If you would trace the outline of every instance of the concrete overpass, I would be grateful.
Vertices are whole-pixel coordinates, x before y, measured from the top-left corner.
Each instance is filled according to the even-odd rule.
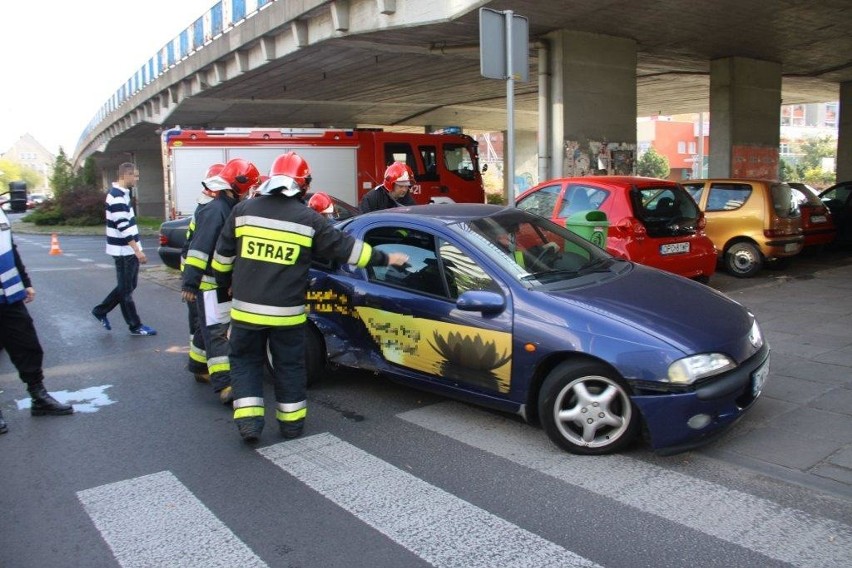
[[[776,162],[779,137],[779,104],[841,100],[837,177],[852,178],[852,68],[852,4],[847,0],[828,0],[817,3],[794,0],[751,2],[725,0],[697,3],[686,0],[661,0],[651,3],[620,0],[580,1],[368,0],[222,0],[135,74],[90,122],[73,156],[76,164],[93,155],[108,174],[131,154],[143,172],[139,211],[148,216],[162,213],[162,168],[158,132],[165,127],[290,126],[336,126],[382,125],[420,129],[429,126],[457,125],[474,130],[505,130],[505,83],[480,77],[478,8],[511,9],[530,20],[530,83],[515,83],[515,120],[519,144],[518,161],[533,160],[539,178],[577,173],[578,163],[570,155],[593,155],[602,147],[631,150],[636,144],[636,116],[704,111],[711,113],[710,175],[732,175],[751,149],[774,148]]]

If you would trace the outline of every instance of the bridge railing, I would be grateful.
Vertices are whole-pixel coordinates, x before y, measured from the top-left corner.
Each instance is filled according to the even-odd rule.
[[[130,98],[166,72],[194,53],[202,49],[221,35],[275,1],[276,0],[221,0],[165,45],[126,81],[104,104],[89,123],[81,135],[78,144],[82,143],[101,122]]]

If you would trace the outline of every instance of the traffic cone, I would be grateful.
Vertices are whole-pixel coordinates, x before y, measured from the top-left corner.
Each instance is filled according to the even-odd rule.
[[[62,254],[62,250],[60,248],[58,237],[56,233],[53,233],[51,239],[51,247],[49,253],[51,255],[58,255]]]

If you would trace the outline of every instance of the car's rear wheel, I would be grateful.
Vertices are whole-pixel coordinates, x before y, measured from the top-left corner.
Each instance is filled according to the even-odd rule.
[[[312,324],[307,324],[305,331],[305,361],[307,380],[307,385],[312,386],[318,383],[322,373],[326,367],[326,361],[323,340],[319,332]],[[272,357],[268,343],[266,349],[266,366],[270,379],[274,369]]]
[[[596,455],[617,452],[628,446],[637,436],[640,426],[640,416],[630,399],[629,392],[622,379],[615,376],[611,370],[601,364],[583,361],[561,363],[547,376],[539,395],[538,410],[543,429],[555,444],[572,453],[588,455]]]
[[[725,268],[731,275],[741,278],[753,277],[761,268],[763,264],[763,259],[761,254],[757,247],[753,244],[748,242],[739,242],[730,246],[726,251],[724,257]]]

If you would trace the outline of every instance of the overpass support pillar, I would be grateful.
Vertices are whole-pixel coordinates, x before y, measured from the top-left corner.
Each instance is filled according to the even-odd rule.
[[[751,177],[777,179],[779,174],[780,114],[782,77],[780,63],[738,57],[712,60],[710,82],[710,139],[709,176],[716,178],[739,177]]]
[[[837,182],[852,180],[852,82],[846,82],[840,84],[839,118],[836,179]]]
[[[634,170],[637,131],[636,122],[637,97],[636,82],[637,49],[635,40],[573,31],[560,30],[549,34],[546,38],[550,60],[550,85],[545,112],[548,116],[551,132],[538,135],[549,141],[550,177],[591,175],[596,173],[631,174]]]
[[[164,172],[161,154],[157,151],[146,150],[134,152],[134,161],[140,173],[139,189],[134,192],[136,199],[136,215],[149,217],[164,218],[165,210],[164,185]],[[199,179],[199,193],[201,188]]]

